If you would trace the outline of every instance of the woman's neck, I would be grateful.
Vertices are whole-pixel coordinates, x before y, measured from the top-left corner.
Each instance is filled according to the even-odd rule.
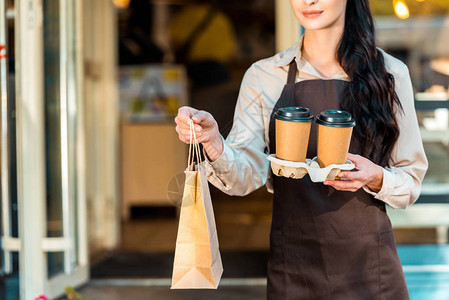
[[[342,28],[331,28],[324,30],[306,30],[303,38],[303,42],[301,52],[302,57],[306,60],[324,77],[330,78],[342,71],[342,69],[337,60],[337,48],[343,32]]]

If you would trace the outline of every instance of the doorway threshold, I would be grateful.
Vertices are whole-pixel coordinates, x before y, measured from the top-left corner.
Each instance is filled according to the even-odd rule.
[[[116,278],[112,279],[93,279],[87,284],[90,286],[171,286],[171,278]],[[267,278],[224,278],[220,280],[219,286],[266,286],[267,282]]]

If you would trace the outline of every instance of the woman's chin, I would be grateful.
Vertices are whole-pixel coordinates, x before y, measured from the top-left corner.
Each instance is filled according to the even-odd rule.
[[[304,29],[310,31],[314,31],[324,29],[328,26],[322,25],[324,24],[314,23],[310,22],[309,24],[301,24]]]

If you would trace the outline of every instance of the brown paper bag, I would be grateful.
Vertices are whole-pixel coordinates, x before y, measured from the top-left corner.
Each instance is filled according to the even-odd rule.
[[[190,163],[190,150],[189,153],[189,166],[185,172],[186,177],[179,222],[176,245],[171,289],[216,289],[220,280],[223,271],[213,210],[206,174],[206,170],[203,162],[198,164]],[[199,148],[197,143],[193,143],[190,147],[197,156],[197,162],[199,162]]]

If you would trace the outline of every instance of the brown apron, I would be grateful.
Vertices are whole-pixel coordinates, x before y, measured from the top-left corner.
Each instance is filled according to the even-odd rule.
[[[397,251],[390,221],[387,215],[384,202],[378,200],[361,189],[356,192],[337,191],[332,187],[312,182],[307,175],[301,180],[276,176],[272,174],[274,188],[273,215],[270,239],[270,254],[268,266],[268,282],[267,293],[268,299],[334,299],[351,300],[392,299],[396,300],[409,299],[406,283]],[[270,145],[270,152],[275,154],[275,130],[274,113],[278,108],[292,106],[308,107],[314,116],[326,109],[339,109],[348,85],[348,81],[338,80],[306,80],[295,83],[297,67],[295,60],[290,63],[287,83],[271,115],[269,131]],[[317,134],[316,125],[312,123],[307,158],[313,158],[317,152]],[[352,139],[350,153],[360,153],[357,141]]]

